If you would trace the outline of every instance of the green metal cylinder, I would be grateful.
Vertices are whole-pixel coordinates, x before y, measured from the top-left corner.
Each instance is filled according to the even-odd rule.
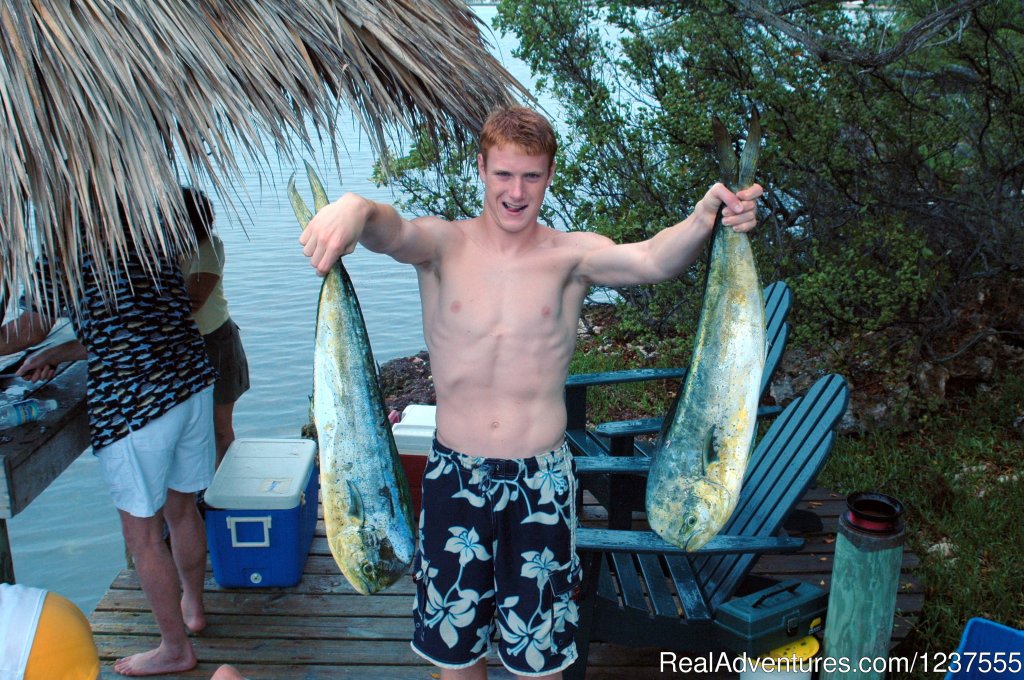
[[[840,518],[824,636],[823,657],[830,662],[822,666],[821,680],[881,679],[886,676],[885,660],[888,656],[893,625],[905,534],[901,516],[904,507],[895,499],[878,493],[856,493],[847,498],[848,510]]]

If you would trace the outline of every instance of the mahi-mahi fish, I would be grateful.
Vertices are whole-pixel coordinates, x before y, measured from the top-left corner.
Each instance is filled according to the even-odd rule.
[[[655,451],[646,491],[646,509],[650,527],[667,541],[688,551],[698,550],[719,532],[736,507],[754,434],[761,379],[766,353],[765,321],[762,292],[748,236],[723,225],[721,208],[715,224],[701,313],[689,369],[673,413],[667,419]],[[726,129],[716,118],[713,122],[723,183],[734,191],[752,185],[761,134],[757,114],[754,110],[738,171],[735,155]]]
[[[351,279],[339,259],[324,278],[318,302],[314,350],[313,420],[317,430],[321,480],[321,491],[327,537],[332,556],[351,585],[362,594],[372,594],[391,586],[408,571],[414,552],[414,523],[409,487],[385,411],[377,376],[377,372],[359,303]],[[297,192],[293,175],[288,184],[289,197],[301,227],[305,228],[313,215]],[[325,190],[312,167],[305,163],[317,212],[328,203]]]

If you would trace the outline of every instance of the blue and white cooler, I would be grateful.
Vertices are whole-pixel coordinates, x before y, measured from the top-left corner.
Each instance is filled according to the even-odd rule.
[[[301,578],[317,520],[318,476],[315,472],[316,443],[306,439],[274,439],[242,438],[232,442],[205,495],[207,540],[215,579],[222,587],[255,587],[288,586],[296,584]]]

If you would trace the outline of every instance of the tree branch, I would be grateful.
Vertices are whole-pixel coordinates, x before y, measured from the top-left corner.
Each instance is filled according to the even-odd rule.
[[[991,0],[963,0],[926,16],[908,29],[894,46],[881,52],[868,52],[857,48],[843,39],[806,30],[770,10],[757,0],[735,0],[731,3],[738,11],[739,15],[756,20],[781,32],[802,44],[822,62],[833,62],[848,63],[868,68],[878,68],[895,62],[919,49],[948,25],[975,10],[993,1]]]

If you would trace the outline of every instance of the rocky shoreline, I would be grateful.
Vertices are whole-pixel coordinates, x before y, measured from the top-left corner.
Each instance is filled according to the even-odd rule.
[[[380,381],[385,404],[385,410],[401,412],[409,404],[435,404],[436,400],[430,367],[429,353],[425,350],[413,356],[394,359],[380,366]]]

